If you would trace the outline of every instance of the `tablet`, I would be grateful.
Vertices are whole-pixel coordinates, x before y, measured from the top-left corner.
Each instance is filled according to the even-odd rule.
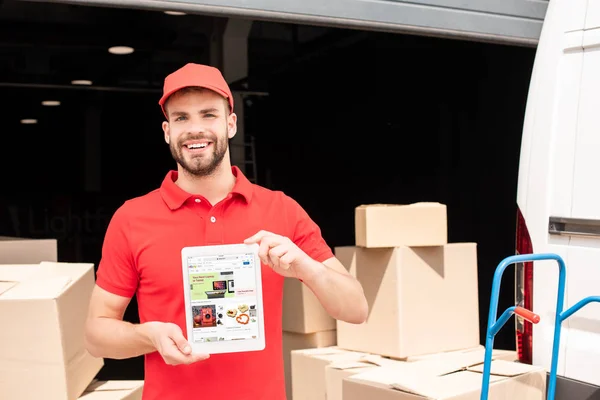
[[[226,245],[187,247],[182,249],[183,286],[184,291],[187,338],[195,352],[207,354],[259,351],[265,348],[261,263],[258,254],[259,244],[232,244]]]

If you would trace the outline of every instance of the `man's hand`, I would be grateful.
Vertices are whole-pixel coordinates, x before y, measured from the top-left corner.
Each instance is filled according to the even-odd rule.
[[[301,279],[305,279],[306,274],[309,273],[309,268],[314,267],[315,261],[313,260],[293,242],[289,238],[263,230],[244,241],[245,244],[250,244],[259,243],[259,249],[258,255],[262,262],[270,266],[276,272],[285,277],[293,277]]]
[[[183,335],[182,331],[178,325],[172,323],[156,322],[149,322],[142,325],[146,334],[158,352],[160,353],[166,364],[170,365],[191,364],[209,358],[209,354],[201,354],[193,353],[190,345]]]

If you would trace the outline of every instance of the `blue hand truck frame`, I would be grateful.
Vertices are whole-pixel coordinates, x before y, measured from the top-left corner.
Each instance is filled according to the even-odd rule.
[[[566,271],[566,266],[564,261],[559,255],[551,253],[542,253],[538,254],[526,254],[507,257],[497,266],[493,279],[486,337],[484,367],[480,400],[488,400],[493,346],[495,336],[514,313],[531,322],[537,324],[541,318],[531,311],[519,306],[508,307],[498,319],[497,314],[500,285],[503,274],[507,267],[513,264],[546,260],[553,260],[558,263],[559,271],[558,287],[551,367],[548,384],[547,400],[555,400],[556,381],[562,322],[591,302],[600,302],[600,296],[590,296],[582,299],[571,307],[564,311],[564,302]]]

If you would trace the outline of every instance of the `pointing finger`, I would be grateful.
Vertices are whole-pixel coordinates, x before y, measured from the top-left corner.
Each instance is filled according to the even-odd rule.
[[[262,230],[260,231],[254,235],[244,240],[244,244],[249,244],[261,242],[263,240],[267,237],[273,237],[280,238],[280,236],[268,231]]]

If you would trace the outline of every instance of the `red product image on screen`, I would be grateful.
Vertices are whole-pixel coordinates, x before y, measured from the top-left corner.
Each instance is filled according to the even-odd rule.
[[[201,315],[202,317],[200,325],[203,326],[215,326],[216,324],[216,319],[212,308],[208,307],[205,307],[201,309]]]
[[[193,306],[192,308],[194,324],[194,328],[203,327],[213,327],[217,326],[216,310],[214,305],[207,306]]]

